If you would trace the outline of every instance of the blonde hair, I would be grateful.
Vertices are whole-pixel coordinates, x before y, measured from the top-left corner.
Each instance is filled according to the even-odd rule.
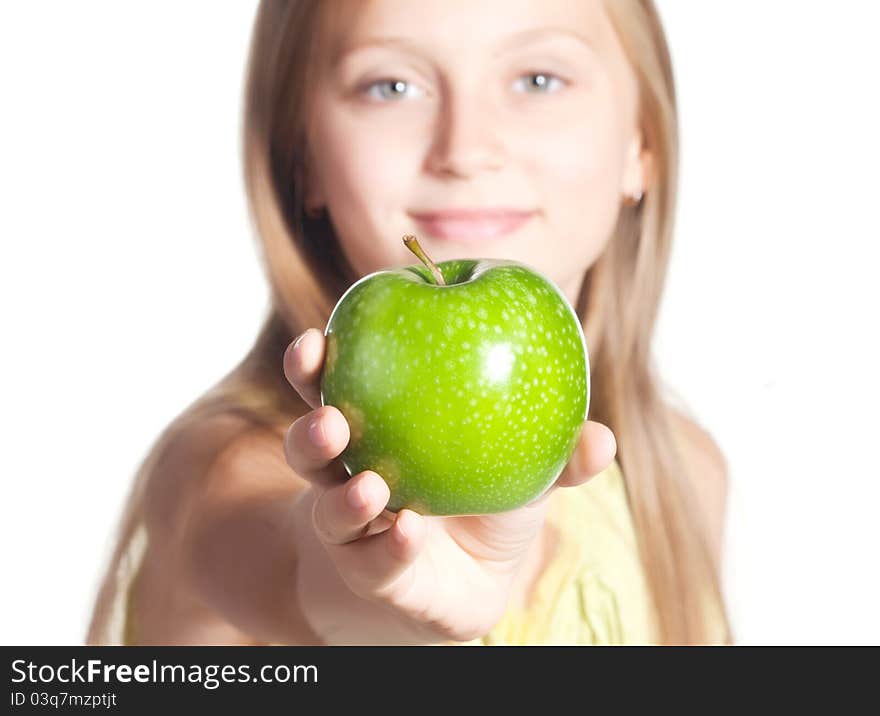
[[[723,623],[725,643],[731,640],[719,579],[671,421],[651,360],[650,347],[671,249],[677,189],[678,133],[675,89],[670,57],[658,13],[650,0],[616,0],[605,5],[639,83],[641,127],[653,160],[653,180],[640,206],[623,208],[607,249],[586,273],[577,306],[591,353],[591,417],[613,429],[648,586],[651,594],[660,644],[695,644],[719,641],[715,625]],[[232,413],[280,430],[309,409],[285,380],[281,367],[283,352],[295,335],[312,326],[324,326],[336,301],[355,278],[327,218],[309,218],[303,211],[310,67],[318,61],[326,4],[315,0],[261,0],[253,28],[244,99],[243,151],[245,181],[263,264],[271,286],[271,306],[254,346],[239,364],[209,392],[187,408],[159,437],[137,474],[118,532],[118,539],[99,592],[86,643],[103,643],[121,559],[143,512],[145,486],[161,465],[161,456],[207,416]]]

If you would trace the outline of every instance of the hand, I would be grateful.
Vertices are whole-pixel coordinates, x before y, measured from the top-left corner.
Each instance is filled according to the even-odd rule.
[[[504,513],[470,516],[424,516],[405,508],[395,514],[385,509],[390,497],[389,487],[379,474],[369,470],[349,477],[338,457],[349,441],[349,427],[342,413],[333,406],[321,406],[319,388],[326,341],[319,329],[309,329],[290,345],[284,355],[284,375],[313,410],[291,424],[285,439],[286,462],[311,485],[301,504],[302,520],[324,550],[338,577],[336,583],[373,608],[373,618],[384,618],[380,638],[409,640],[413,643],[435,643],[447,640],[466,641],[485,635],[503,616],[515,575],[529,548],[542,529],[550,495],[555,489],[580,485],[607,467],[616,453],[615,435],[602,424],[587,420],[572,459],[552,487],[528,505]],[[301,564],[312,564],[299,574],[300,597],[307,616],[327,607],[329,596],[316,587],[322,578],[309,572],[319,564],[315,559],[303,559]],[[355,609],[335,595],[337,612]],[[346,619],[342,613],[326,622],[338,626]],[[361,634],[373,634],[367,627]]]

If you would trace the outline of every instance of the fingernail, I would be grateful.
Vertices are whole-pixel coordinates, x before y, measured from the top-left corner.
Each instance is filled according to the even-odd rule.
[[[305,331],[298,336],[293,345],[293,346],[292,350],[296,350],[303,340],[307,332],[308,331]]]
[[[321,423],[320,417],[314,417],[310,423],[308,429],[309,438],[317,447],[326,447],[328,444],[328,439]]]
[[[347,492],[346,497],[347,502],[350,507],[356,510],[360,510],[367,506],[368,498],[362,484],[358,483],[350,486]]]

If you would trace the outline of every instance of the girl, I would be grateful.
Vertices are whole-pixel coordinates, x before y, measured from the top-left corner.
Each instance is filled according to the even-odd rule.
[[[252,350],[230,374],[177,418],[158,439],[136,479],[88,632],[87,643],[360,644],[731,643],[718,577],[726,476],[724,459],[707,433],[665,401],[650,359],[651,339],[670,252],[677,181],[677,118],[670,60],[658,15],[650,0],[503,0],[333,0],[262,0],[254,26],[245,100],[244,151],[246,186],[272,292],[272,309]],[[338,458],[349,438],[349,426],[337,408],[320,405],[318,387],[325,349],[322,330],[337,299],[358,277],[383,268],[414,263],[400,237],[414,232],[435,261],[468,257],[509,258],[531,265],[560,285],[582,320],[591,361],[591,413],[574,456],[552,489],[525,507],[504,514],[429,518],[408,510],[387,512],[388,486],[375,471],[347,477]]]

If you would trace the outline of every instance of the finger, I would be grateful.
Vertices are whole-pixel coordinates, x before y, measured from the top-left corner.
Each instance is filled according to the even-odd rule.
[[[325,487],[336,485],[348,477],[343,465],[336,459],[346,447],[350,438],[349,426],[345,418],[339,410],[332,406],[324,406],[309,412],[292,423],[285,436],[284,445],[285,456],[289,465],[296,473],[314,484]]]
[[[325,339],[323,334],[318,328],[309,328],[287,347],[283,359],[283,365],[285,376],[300,395],[312,408],[320,407],[320,379],[325,353]]]
[[[380,533],[390,528],[393,524],[397,514],[386,509],[386,510],[371,522],[365,536],[369,536],[375,534]]]
[[[380,516],[390,498],[390,490],[381,476],[372,471],[364,471],[354,476],[345,483],[328,489],[318,496],[314,504],[312,515],[315,531],[321,541],[327,545],[337,545],[349,543],[366,535],[370,527],[370,522]]]
[[[578,443],[571,458],[556,483],[557,486],[564,487],[576,486],[585,482],[603,471],[612,463],[617,451],[616,439],[612,431],[606,426],[601,423],[593,421],[586,421],[582,427]]]
[[[384,531],[346,544],[328,546],[327,550],[351,590],[361,598],[391,600],[404,594],[410,585],[409,579],[414,573],[411,568],[426,544],[428,525],[426,518],[411,510],[404,508],[399,511],[391,527]]]

